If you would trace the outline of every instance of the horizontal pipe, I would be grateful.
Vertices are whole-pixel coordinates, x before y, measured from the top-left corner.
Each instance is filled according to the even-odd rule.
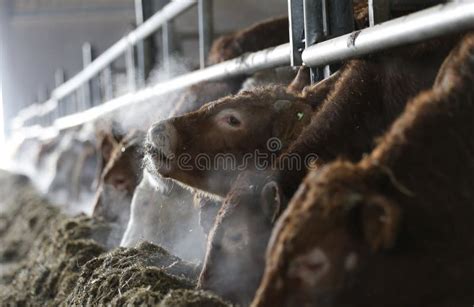
[[[223,62],[204,69],[195,71],[149,87],[138,91],[120,96],[105,103],[82,112],[57,119],[54,124],[57,130],[61,130],[77,126],[96,119],[117,110],[122,107],[145,101],[158,96],[182,89],[200,82],[214,80],[236,76],[244,74],[250,74],[260,70],[282,66],[288,66],[290,63],[290,44],[284,44],[279,46],[248,54],[241,57]]]
[[[474,2],[466,0],[460,0],[446,4],[441,5],[386,22],[366,29],[319,43],[308,48],[303,53],[303,60],[306,66],[319,66],[364,55],[385,49],[405,44],[414,43],[442,35],[474,28]],[[54,124],[55,129],[61,130],[76,126],[91,121],[125,106],[130,105],[204,81],[219,79],[257,71],[267,68],[290,65],[290,47],[288,43],[280,46],[253,53],[184,75],[142,90],[115,98],[103,104],[80,113],[57,119]],[[36,128],[34,134],[42,134]]]
[[[316,67],[352,58],[358,57],[397,46],[418,42],[439,36],[470,29],[474,29],[474,1],[470,0],[460,0],[440,5],[402,17],[385,22],[375,26],[358,31],[316,44],[304,50],[302,57],[305,66]]]
[[[164,23],[176,17],[191,7],[196,4],[196,0],[174,0],[165,6],[163,9],[156,13],[136,29],[118,41],[99,56],[88,66],[72,78],[57,88],[52,93],[52,98],[59,100],[70,94],[81,87],[86,82],[97,75],[112,62],[120,56],[132,45],[133,45],[147,37],[158,29]]]

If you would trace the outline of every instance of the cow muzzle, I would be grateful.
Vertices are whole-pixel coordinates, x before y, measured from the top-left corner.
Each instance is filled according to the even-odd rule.
[[[147,138],[148,154],[152,155],[154,159],[165,161],[169,161],[175,159],[175,153],[177,145],[177,132],[173,125],[167,121],[163,121],[153,125],[148,132]]]

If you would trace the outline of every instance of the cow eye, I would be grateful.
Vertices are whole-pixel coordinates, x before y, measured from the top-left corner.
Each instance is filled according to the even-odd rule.
[[[236,127],[240,126],[241,123],[235,116],[231,115],[227,117],[227,123],[231,126]]]

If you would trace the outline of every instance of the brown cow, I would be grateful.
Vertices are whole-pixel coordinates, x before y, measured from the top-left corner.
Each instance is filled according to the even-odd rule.
[[[200,214],[202,227],[205,231],[212,225],[216,210],[220,203],[214,200],[206,200],[206,206],[193,208],[191,203],[187,204],[193,195],[191,192],[176,186],[174,182],[160,178],[154,178],[152,187],[148,174],[144,170],[142,180],[133,197],[131,208],[131,217],[121,243],[122,246],[134,246],[138,241],[147,240],[161,244],[185,259],[203,258],[203,248],[199,246],[200,241],[205,241],[199,229],[195,229],[195,215],[197,208],[201,210]],[[223,44],[223,39],[217,39],[214,43],[209,55],[209,62],[216,63],[244,53],[260,48],[275,46],[287,42],[288,35],[261,36],[265,32],[276,30],[284,24],[278,19],[271,19],[245,29],[226,37],[225,41],[229,42],[235,37],[236,43]],[[212,81],[199,83],[187,89],[180,95],[170,116],[177,116],[198,109],[205,103],[237,92],[247,76],[241,76],[222,81]],[[265,75],[265,80],[257,79],[262,82],[288,75],[271,71]],[[185,235],[179,233],[186,228],[189,233]],[[185,243],[193,240],[195,248],[191,248],[193,244]],[[166,221],[167,217],[173,217],[173,221]],[[288,33],[288,28],[285,24],[284,32]]]
[[[432,90],[423,92],[410,102],[404,112],[370,155],[356,164],[339,161],[308,175],[276,227],[267,254],[267,263],[264,278],[252,306],[466,306],[474,302],[474,264],[472,260],[474,248],[472,215],[474,216],[474,95],[474,33],[466,36],[460,45],[452,52],[443,65]]]
[[[287,93],[284,87],[269,87],[242,92],[238,95],[224,98],[204,106],[197,111],[157,123],[149,131],[147,138],[147,167],[151,174],[158,176],[170,177],[198,189],[217,195],[224,196],[241,169],[250,167],[255,164],[259,156],[276,155],[287,147],[310,121],[312,110],[310,105],[297,96]],[[225,153],[231,153],[231,156],[224,156]],[[267,144],[274,140],[275,144]]]
[[[249,237],[249,242],[241,241],[233,256],[218,249],[213,249],[211,245],[222,245],[220,236],[210,236],[208,252],[199,285],[205,289],[211,288],[219,294],[232,298],[238,298],[238,302],[248,302],[252,297],[256,278],[249,277],[244,273],[237,277],[247,289],[225,287],[225,280],[231,278],[225,272],[220,275],[213,267],[224,267],[235,258],[242,259],[233,266],[242,265],[236,272],[246,272],[250,270],[255,275],[263,274],[263,270],[253,263],[259,263],[268,240],[272,225],[269,221],[275,220],[286,206],[285,200],[290,198],[306,173],[306,167],[290,167],[288,160],[282,158],[292,155],[303,160],[312,154],[319,156],[311,165],[319,167],[339,157],[343,157],[355,161],[372,150],[375,138],[383,133],[402,111],[409,98],[415,96],[419,91],[430,88],[441,63],[451,48],[454,37],[409,47],[392,50],[360,60],[354,60],[347,63],[337,75],[324,83],[305,89],[305,97],[323,99],[322,103],[313,102],[317,110],[313,116],[311,123],[279,159],[273,171],[242,174],[241,180],[256,188],[249,190],[241,190],[243,197],[233,196],[225,201],[231,203],[223,207],[224,212],[228,206],[236,209],[222,215],[216,222],[216,233],[223,231],[236,224],[249,229],[256,228],[250,223],[261,223],[258,227],[267,226],[267,231],[259,230],[263,235],[254,240],[253,232]],[[242,218],[246,213],[251,211],[251,218]],[[214,271],[214,274],[205,274],[206,271]]]
[[[124,137],[118,145],[113,148],[110,158],[102,173],[99,187],[96,195],[93,216],[102,217],[105,221],[115,224],[116,228],[112,235],[111,244],[117,244],[119,243],[127,225],[130,215],[130,205],[134,191],[140,180],[142,153],[141,148],[144,137],[144,134],[138,131],[131,131]]]

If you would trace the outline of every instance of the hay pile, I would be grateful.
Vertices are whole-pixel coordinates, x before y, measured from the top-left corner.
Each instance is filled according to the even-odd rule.
[[[145,305],[174,306],[229,306],[218,297],[208,292],[193,290],[200,268],[193,264],[185,262],[170,254],[161,247],[148,243],[143,243],[135,248],[118,248],[108,252],[105,247],[111,228],[102,221],[81,215],[71,218],[63,214],[40,197],[26,177],[0,172],[0,305],[16,306],[99,305],[126,306]]]
[[[76,286],[66,302],[69,305],[83,304],[92,305],[103,304],[122,305],[130,302],[139,302],[149,305],[158,303],[170,289],[192,289],[198,272],[198,267],[186,263],[168,253],[163,249],[150,243],[142,243],[136,248],[118,248],[111,252],[100,256],[87,263],[84,267]]]

